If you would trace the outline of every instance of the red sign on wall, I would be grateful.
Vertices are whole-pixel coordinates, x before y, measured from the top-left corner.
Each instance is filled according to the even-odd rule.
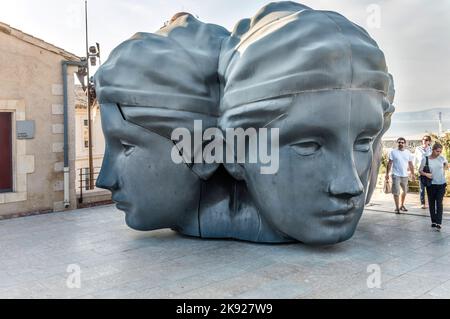
[[[13,187],[12,170],[12,117],[10,112],[0,112],[0,192],[11,192]]]

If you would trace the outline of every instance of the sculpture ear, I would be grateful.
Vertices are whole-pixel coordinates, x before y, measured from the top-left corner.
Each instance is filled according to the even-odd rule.
[[[225,163],[223,164],[225,168],[228,172],[229,172],[231,176],[237,180],[245,180],[245,172],[244,168],[241,164],[237,163]]]
[[[193,172],[203,180],[207,180],[208,179],[212,176],[219,166],[221,164],[217,163],[213,163],[209,164],[205,163],[194,163],[191,168]]]

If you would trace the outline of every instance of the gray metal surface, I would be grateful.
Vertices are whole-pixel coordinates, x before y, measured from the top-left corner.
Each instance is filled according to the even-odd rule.
[[[335,12],[318,11],[293,2],[279,2],[266,5],[253,18],[240,21],[231,34],[220,26],[202,23],[189,14],[180,14],[168,25],[153,34],[139,33],[117,47],[95,76],[97,96],[101,105],[101,113],[107,148],[97,186],[111,190],[118,208],[126,212],[126,222],[130,227],[140,230],[171,228],[187,235],[209,238],[230,238],[269,243],[299,241],[310,244],[334,244],[350,238],[354,233],[366,201],[370,199],[379,165],[381,135],[389,128],[393,105],[393,80],[388,72],[383,52],[365,30]],[[203,129],[218,127],[223,131],[234,128],[266,128],[279,130],[279,170],[274,174],[260,174],[261,163],[191,163],[177,164],[172,161],[171,152],[175,142],[170,139],[175,128],[187,128],[190,133],[195,134],[194,120],[202,120]],[[194,149],[192,155],[202,150]]]

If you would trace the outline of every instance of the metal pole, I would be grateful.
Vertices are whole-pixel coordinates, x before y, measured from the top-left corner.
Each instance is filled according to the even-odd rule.
[[[80,194],[79,203],[81,204],[83,201],[83,177],[82,172],[83,168],[80,168],[79,179],[80,177]]]
[[[91,107],[91,99],[90,94],[91,86],[90,82],[89,61],[89,55],[88,32],[88,5],[87,0],[85,0],[85,14],[86,44],[86,48],[87,70],[87,101],[88,123],[88,149],[89,171],[89,189],[94,189],[93,178],[93,165],[92,144],[92,130]]]
[[[67,82],[68,74],[68,66],[72,66],[85,67],[85,62],[69,61],[65,61],[65,60],[61,62],[62,66],[63,93],[64,121],[64,207],[69,209],[70,205],[70,176],[69,153],[69,143],[68,128],[69,124],[68,115],[68,80]]]
[[[64,116],[64,166],[63,170],[64,174],[64,207],[69,209],[70,203],[69,181],[70,177],[69,159],[68,138],[68,99],[67,84],[68,86],[67,79],[67,63],[63,62],[62,63],[63,90]]]

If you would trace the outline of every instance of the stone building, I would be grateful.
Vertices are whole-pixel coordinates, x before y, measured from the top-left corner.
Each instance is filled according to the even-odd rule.
[[[82,89],[80,85],[75,85],[75,119],[76,141],[75,150],[76,148],[76,168],[77,172],[83,168],[88,168],[89,164],[88,155],[88,126],[87,103],[87,98],[85,93]],[[102,130],[100,112],[98,104],[94,103],[91,113],[92,127],[92,141],[93,163],[96,173],[101,166],[105,149],[105,142]]]
[[[75,181],[75,134],[74,74],[79,68],[75,66],[68,66],[66,75],[67,83],[68,108],[67,116],[68,120],[67,131],[68,150],[67,150],[69,174],[64,177],[64,138],[65,134],[63,98],[64,87],[62,61],[80,61],[80,57],[0,22],[0,197],[0,219],[11,216],[39,212],[55,211],[76,208]]]
[[[103,189],[94,188],[94,190],[88,190],[89,167],[88,130],[87,97],[85,93],[80,85],[75,85],[75,128],[76,136],[75,140],[76,160],[75,166],[76,170],[75,184],[78,202],[81,206],[84,204],[107,202],[111,200],[111,193]],[[102,164],[105,148],[105,142],[102,127],[99,105],[95,102],[91,109],[92,133],[92,148],[94,175],[95,180],[98,175]]]

